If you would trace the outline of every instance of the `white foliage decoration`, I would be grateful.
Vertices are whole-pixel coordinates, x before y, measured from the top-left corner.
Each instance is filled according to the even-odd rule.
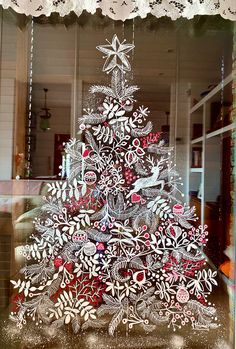
[[[207,226],[196,226],[195,209],[181,203],[182,195],[179,189],[180,179],[171,161],[172,150],[164,145],[161,134],[152,132],[152,125],[150,121],[146,122],[150,111],[144,107],[135,107],[133,93],[138,89],[124,84],[124,74],[130,67],[127,54],[133,47],[114,36],[110,44],[97,47],[107,56],[104,70],[112,74],[111,86],[92,86],[92,93],[104,93],[104,101],[96,112],[89,108],[80,123],[80,133],[85,136],[86,142],[71,140],[66,146],[66,151],[71,157],[71,175],[67,180],[48,184],[48,195],[42,208],[42,214],[35,219],[35,232],[31,235],[32,243],[24,247],[23,254],[28,262],[20,272],[24,277],[11,281],[14,289],[18,292],[11,318],[21,328],[30,318],[38,324],[46,324],[56,328],[70,325],[75,334],[89,327],[99,328],[106,325],[110,335],[114,335],[118,326],[128,326],[130,332],[134,326],[141,326],[147,333],[165,325],[174,331],[184,326],[190,326],[194,329],[210,329],[218,326],[215,322],[216,310],[207,300],[216,284],[216,271],[204,268],[206,261],[202,250],[207,242]]]

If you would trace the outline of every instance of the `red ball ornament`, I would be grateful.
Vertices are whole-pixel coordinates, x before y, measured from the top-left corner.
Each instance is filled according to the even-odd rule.
[[[104,244],[101,242],[99,243],[98,243],[96,247],[98,251],[102,251],[105,250]]]
[[[60,257],[58,257],[54,259],[54,265],[57,269],[58,268],[63,264],[63,259]]]
[[[180,204],[175,204],[173,207],[173,213],[178,214],[183,214],[184,212],[184,207]]]
[[[184,287],[180,287],[182,288],[179,288],[176,294],[176,298],[179,303],[184,303],[188,302],[189,298],[189,294],[188,290]]]
[[[84,176],[84,180],[87,185],[91,185],[95,183],[97,179],[97,176],[95,172],[93,171],[89,171],[87,172],[86,172]]]
[[[65,268],[68,272],[72,273],[73,267],[73,263],[71,262],[66,262],[65,264]]]

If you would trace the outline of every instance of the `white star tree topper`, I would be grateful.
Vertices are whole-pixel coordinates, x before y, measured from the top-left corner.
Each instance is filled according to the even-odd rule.
[[[130,57],[126,54],[134,48],[134,44],[125,44],[126,40],[123,40],[121,43],[116,35],[114,35],[112,41],[112,42],[107,41],[109,40],[105,40],[109,43],[107,45],[103,45],[97,46],[97,49],[102,52],[107,56],[102,57],[107,59],[106,60],[103,67],[103,71],[109,73],[113,70],[113,69],[118,68],[123,72],[132,70],[129,62],[127,58]]]

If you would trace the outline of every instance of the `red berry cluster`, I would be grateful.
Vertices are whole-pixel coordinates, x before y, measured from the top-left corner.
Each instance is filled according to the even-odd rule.
[[[147,148],[151,143],[155,143],[159,140],[161,133],[162,132],[158,132],[156,133],[149,133],[147,136],[143,137],[140,138],[141,144],[143,148]]]
[[[110,229],[113,227],[113,223],[112,223],[108,221],[95,221],[94,223],[94,227],[100,227],[101,231],[103,232],[107,231],[106,230],[108,226]]]
[[[128,169],[125,169],[124,174],[125,180],[128,185],[131,185],[137,178],[137,177],[130,168],[126,168]]]
[[[62,265],[64,264],[65,269],[70,273],[72,273],[74,264],[72,263],[74,262],[68,262],[64,263],[66,262],[60,257],[56,257],[54,260],[54,265],[57,269],[58,268]]]

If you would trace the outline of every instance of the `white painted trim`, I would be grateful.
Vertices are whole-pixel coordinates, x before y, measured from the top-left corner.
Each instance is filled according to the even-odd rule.
[[[217,93],[222,89],[222,85],[224,87],[228,85],[229,83],[233,81],[233,77],[231,72],[225,79],[224,79],[222,83],[220,83],[211,91],[195,105],[190,109],[190,115],[195,112],[200,108],[207,102]]]

